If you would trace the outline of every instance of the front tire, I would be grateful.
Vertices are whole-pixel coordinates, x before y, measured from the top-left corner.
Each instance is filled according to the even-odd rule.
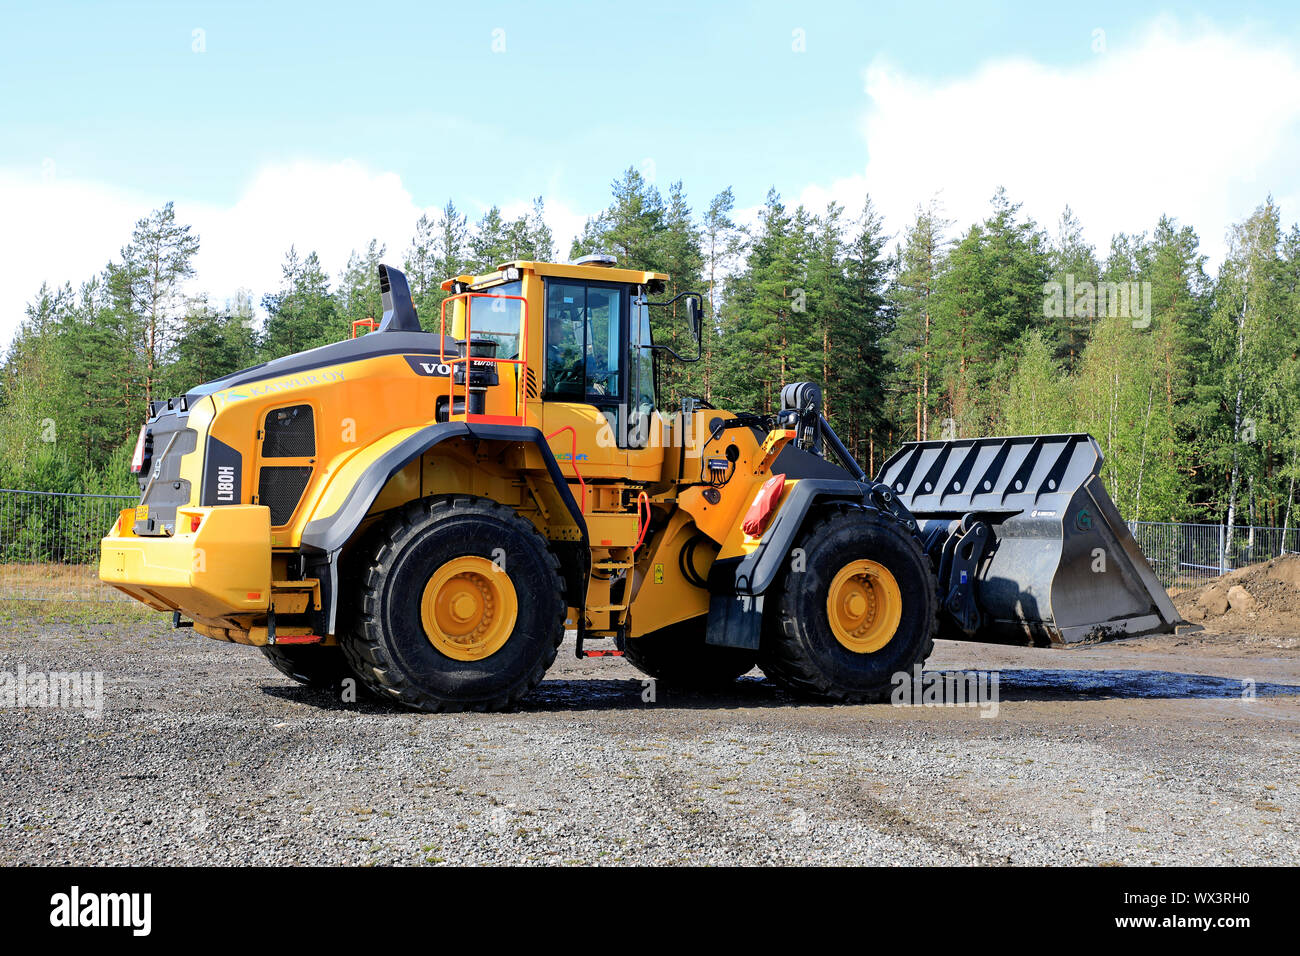
[[[792,566],[774,588],[775,606],[768,605],[758,665],[773,682],[801,696],[851,703],[876,702],[887,699],[899,672],[909,674],[930,655],[938,624],[937,584],[932,569],[918,542],[893,516],[876,510],[840,508],[824,516],[801,535],[796,547],[801,564]]]
[[[509,508],[488,499],[461,495],[443,495],[412,502],[383,524],[361,583],[357,622],[339,643],[361,683],[379,696],[428,712],[503,710],[512,706],[540,683],[563,637],[565,606],[558,560],[536,528]]]

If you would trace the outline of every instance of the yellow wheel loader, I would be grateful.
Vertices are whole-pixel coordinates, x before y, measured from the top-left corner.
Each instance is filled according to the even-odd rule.
[[[423,711],[509,708],[539,683],[569,628],[580,656],[620,654],[647,674],[677,686],[722,686],[758,665],[771,680],[799,694],[854,703],[887,697],[893,677],[925,662],[936,637],[1052,644],[1172,629],[1182,623],[1101,486],[1099,446],[1085,434],[908,443],[871,480],[825,421],[816,383],[789,383],[776,414],[733,413],[692,398],[669,410],[660,403],[657,375],[661,363],[699,359],[702,296],[687,292],[663,303],[666,275],[618,267],[608,256],[592,256],[568,265],[515,260],[488,274],[449,278],[439,315],[418,317],[404,275],[381,265],[382,322],[368,333],[241,371],[151,406],[135,450],[141,502],[123,511],[102,545],[100,578],[210,638],[259,647],[282,673],[322,687],[352,676],[373,693]],[[651,316],[675,302],[694,332],[695,356],[653,341]]]

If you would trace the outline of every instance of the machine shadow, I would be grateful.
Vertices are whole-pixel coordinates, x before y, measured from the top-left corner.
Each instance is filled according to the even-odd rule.
[[[922,680],[961,682],[994,673],[998,676],[997,700],[1002,703],[1041,701],[1087,702],[1114,699],[1245,699],[1263,697],[1300,696],[1300,686],[1176,672],[1141,670],[1022,669],[993,671],[926,669]],[[640,710],[657,708],[681,710],[734,710],[796,706],[837,708],[843,705],[803,699],[788,693],[760,676],[745,676],[726,689],[707,691],[674,690],[659,682],[652,687],[647,679],[546,679],[512,711],[516,713]],[[411,712],[364,694],[355,702],[343,702],[337,693],[299,686],[262,685],[264,694],[324,710],[402,714]]]

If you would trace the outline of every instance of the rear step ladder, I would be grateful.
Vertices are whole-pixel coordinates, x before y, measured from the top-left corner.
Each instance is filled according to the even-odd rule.
[[[587,639],[584,628],[579,628],[577,634],[576,657],[579,659],[601,657],[617,657],[624,656],[624,651],[612,648],[588,649],[584,646]],[[621,572],[629,572],[634,566],[634,562],[626,561],[607,560],[593,563],[592,571]],[[625,612],[629,606],[625,603],[596,606],[589,609],[593,611],[608,612]],[[606,638],[594,638],[601,641]]]
[[[587,649],[584,645],[587,640],[602,640],[609,639],[603,637],[591,638],[586,636],[584,631],[580,629],[577,636],[576,651],[576,657],[579,659],[601,657],[617,657],[624,656],[624,651],[614,648]]]

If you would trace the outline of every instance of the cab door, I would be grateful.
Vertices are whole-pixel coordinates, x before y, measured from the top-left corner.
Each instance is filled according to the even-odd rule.
[[[548,276],[544,286],[545,351],[542,388],[544,429],[560,462],[574,461],[584,476],[653,481],[661,476],[662,450],[651,434],[654,399],[653,353],[649,349],[649,320],[643,292],[637,286]],[[555,433],[571,425],[578,435],[575,450],[573,432]]]
[[[544,286],[544,363],[542,387],[544,430],[560,463],[573,462],[584,477],[621,477],[627,463],[618,426],[621,407],[625,404],[626,379],[625,352],[628,288],[624,285],[547,276]]]
[[[628,383],[628,402],[625,415],[625,428],[629,475],[648,481],[660,481],[664,456],[664,421],[658,408],[659,384],[652,334],[647,290],[637,286],[630,300],[629,312]]]

